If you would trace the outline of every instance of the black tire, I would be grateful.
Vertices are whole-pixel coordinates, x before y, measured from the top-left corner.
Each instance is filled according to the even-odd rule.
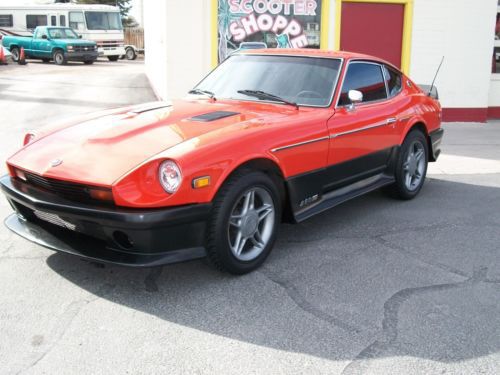
[[[11,53],[13,62],[18,62],[20,57],[20,49],[17,47],[11,47],[10,51]]]
[[[118,61],[119,57],[118,55],[114,56],[108,56],[108,60],[114,62]]]
[[[125,56],[127,59],[128,60],[135,60],[137,57],[137,55],[135,51],[132,47],[128,47],[127,49],[126,47],[126,52]]]
[[[87,60],[83,62],[85,63],[83,64],[88,65],[92,65],[94,62],[94,60]]]
[[[258,268],[265,260],[273,248],[281,220],[282,202],[279,190],[272,178],[262,172],[247,170],[243,170],[234,174],[221,188],[213,202],[213,206],[207,229],[207,251],[210,262],[221,271],[239,275],[250,272]],[[254,212],[259,218],[263,212],[257,212],[265,206],[264,200],[260,201],[259,193],[269,198],[267,207],[272,203],[271,213],[262,215],[264,219],[258,219],[251,224],[249,219],[245,221],[245,226],[241,224],[244,219],[239,221],[241,225],[236,231],[244,232],[241,228],[255,227],[255,232],[265,245],[259,246],[254,242],[254,234],[246,233],[250,236],[246,238],[239,257],[250,256],[255,253],[255,257],[243,260],[238,258],[231,248],[231,230],[230,217],[238,210],[239,204],[250,191],[255,191],[255,208]],[[242,251],[246,247],[248,252]]]
[[[65,65],[67,64],[67,60],[62,50],[56,50],[53,54],[53,59],[57,66],[58,65]]]
[[[50,59],[45,58],[41,60],[43,61],[41,62],[45,63],[49,63],[50,61]]]
[[[386,187],[385,191],[394,198],[405,200],[410,200],[417,196],[421,189],[425,181],[428,163],[428,145],[426,136],[420,129],[414,129],[408,134],[403,143],[395,167],[395,183]],[[418,149],[423,152],[422,159],[422,167],[420,172],[418,174],[419,166],[419,162],[414,159],[408,164],[408,159],[410,152],[414,152]],[[418,182],[410,177],[408,185],[407,176],[410,169],[410,175],[414,167],[412,162],[416,162],[415,169],[415,176],[420,175]],[[414,180],[414,184],[410,183]]]

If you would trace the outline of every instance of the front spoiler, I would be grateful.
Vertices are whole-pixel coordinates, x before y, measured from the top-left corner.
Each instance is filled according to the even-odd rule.
[[[20,219],[17,214],[12,214],[5,219],[4,224],[12,231],[18,235],[32,242],[49,249],[74,255],[92,261],[101,262],[130,267],[149,267],[158,266],[202,258],[206,256],[206,252],[203,247],[199,247],[170,251],[163,253],[158,253],[146,254],[127,252],[109,248],[99,241],[67,230],[56,228],[48,229],[36,224]]]

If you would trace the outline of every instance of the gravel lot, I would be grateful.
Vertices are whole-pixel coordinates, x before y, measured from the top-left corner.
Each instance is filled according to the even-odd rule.
[[[0,374],[162,373],[167,374],[473,374],[499,374],[500,366],[500,123],[482,124],[447,124],[441,160],[429,168],[431,173],[419,198],[409,202],[393,201],[379,192],[354,200],[297,226],[282,225],[278,244],[262,269],[241,278],[217,273],[201,261],[159,268],[136,270],[94,264],[38,247],[0,227]],[[27,66],[0,67],[0,156],[3,160],[20,145],[25,131],[62,117],[118,105],[154,100],[141,62],[101,62],[91,66],[72,64],[64,67],[32,62]],[[0,198],[0,217],[6,217],[11,211],[4,197]]]

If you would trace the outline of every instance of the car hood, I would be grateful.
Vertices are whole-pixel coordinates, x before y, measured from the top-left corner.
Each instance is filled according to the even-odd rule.
[[[97,43],[95,42],[90,40],[80,39],[54,39],[57,43],[67,45],[75,45],[79,46],[82,45],[86,46],[90,45],[94,45]]]
[[[124,108],[53,130],[41,130],[34,141],[21,149],[8,160],[7,164],[48,177],[95,185],[109,186],[143,162],[168,149],[185,141],[222,128],[242,124],[259,117],[270,119],[283,116],[283,105],[281,111],[273,105],[242,104],[238,102],[226,104],[204,100],[183,100],[171,103],[163,102],[148,103],[140,106]],[[202,115],[216,118],[206,121],[195,117]],[[234,112],[232,116],[218,117],[228,113],[219,112]],[[63,161],[58,165],[52,166],[55,160]]]

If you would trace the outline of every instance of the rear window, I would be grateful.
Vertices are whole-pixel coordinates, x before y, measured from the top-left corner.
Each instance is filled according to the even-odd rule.
[[[33,29],[39,26],[47,26],[47,16],[45,15],[27,15],[26,18],[26,24],[28,29]]]
[[[13,16],[11,15],[4,15],[0,14],[0,27],[13,27]]]
[[[402,79],[401,74],[392,68],[384,65],[386,83],[387,85],[389,96],[391,98],[397,95],[402,89]]]

